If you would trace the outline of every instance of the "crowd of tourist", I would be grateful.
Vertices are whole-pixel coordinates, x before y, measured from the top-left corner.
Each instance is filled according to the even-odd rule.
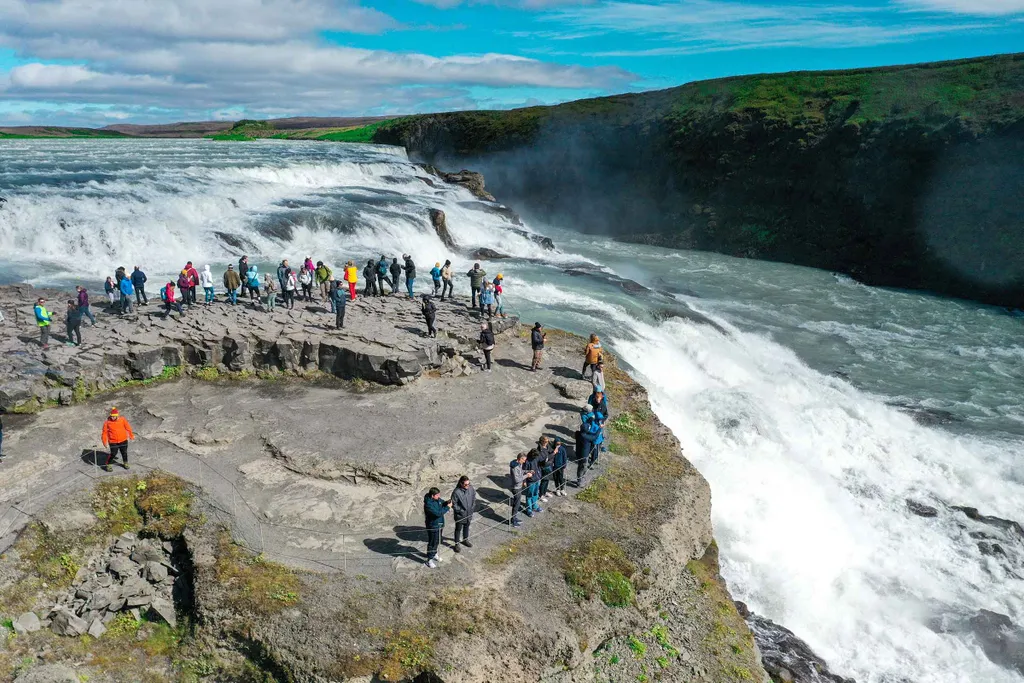
[[[592,334],[585,348],[581,378],[590,377],[594,390],[581,412],[573,443],[542,435],[532,449],[521,453],[509,463],[510,524],[514,529],[522,526],[521,514],[531,518],[545,510],[542,506],[557,496],[566,496],[566,486],[581,487],[586,473],[597,464],[601,452],[607,450],[605,426],[609,416],[600,339]],[[228,264],[221,276],[223,303],[234,306],[247,303],[254,309],[272,312],[278,304],[292,310],[296,302],[318,302],[331,308],[337,328],[344,328],[346,302],[357,300],[360,270],[351,259],[343,266],[340,280],[326,263],[306,257],[296,271],[286,258],[278,265],[275,277],[266,272],[261,279],[258,267],[242,255],[237,264]],[[462,476],[447,499],[434,486],[423,498],[427,542],[426,567],[435,568],[441,560],[438,553],[447,514],[454,517],[454,552],[471,547],[470,528],[477,510],[477,494],[468,476]],[[166,318],[174,311],[183,316],[188,307],[213,305],[218,301],[215,280],[209,264],[199,271],[188,261],[175,279],[169,280],[158,289]],[[407,298],[414,299],[417,270],[411,255],[403,254],[402,258],[368,260],[362,270],[363,296],[382,297],[399,295],[403,275]],[[132,315],[138,307],[150,305],[146,289],[148,278],[139,265],[130,273],[122,266],[103,283],[110,309],[121,315]],[[488,318],[505,316],[503,276],[500,272],[491,282],[478,262],[465,276],[469,279],[471,308]],[[433,291],[422,294],[421,309],[429,337],[437,336],[435,299],[454,299],[454,283],[451,260],[436,262],[429,272]],[[129,424],[114,407],[104,424],[100,440],[110,450],[102,467],[111,472],[111,463],[120,455],[124,469],[128,468],[128,441],[136,438]],[[77,298],[68,300],[65,321],[68,345],[80,345],[83,320],[96,324],[87,288],[76,286]],[[542,369],[546,336],[540,322],[531,328],[532,372]],[[478,341],[484,356],[483,371],[491,371],[495,338],[489,323],[482,322]],[[52,316],[41,297],[34,308],[42,347],[47,349]],[[201,304],[198,298],[198,289],[204,290]]]

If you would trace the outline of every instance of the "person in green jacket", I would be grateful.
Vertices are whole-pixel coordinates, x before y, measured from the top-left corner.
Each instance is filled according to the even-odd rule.
[[[40,342],[43,349],[48,349],[49,345],[48,343],[51,320],[51,316],[45,307],[46,298],[39,298],[34,308],[35,318],[40,331]]]
[[[330,296],[330,285],[333,273],[331,269],[321,261],[318,261],[314,272],[315,280],[321,291],[321,301],[327,301]]]
[[[424,497],[424,506],[425,526],[428,538],[427,559],[427,568],[436,568],[440,559],[437,554],[444,525],[444,517],[450,510],[451,500],[441,500],[440,490],[436,487],[432,487]]]

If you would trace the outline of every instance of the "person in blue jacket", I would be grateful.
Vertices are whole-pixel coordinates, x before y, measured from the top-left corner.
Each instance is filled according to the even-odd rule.
[[[444,526],[444,517],[450,509],[451,501],[441,499],[440,490],[436,487],[432,487],[424,497],[424,514],[428,543],[426,555],[427,559],[426,566],[432,569],[436,568],[440,559],[437,554]]]
[[[440,262],[436,262],[434,267],[430,271],[430,275],[432,279],[434,289],[433,290],[433,296],[437,297],[442,287]]]
[[[121,295],[121,311],[122,315],[133,312],[132,300],[131,300],[135,292],[131,278],[126,277],[120,280],[119,287]]]
[[[385,283],[390,287],[392,286],[391,280],[388,276],[389,270],[389,265],[386,256],[382,254],[376,265],[376,274],[379,292],[379,296],[388,296],[384,287]]]
[[[138,305],[148,305],[148,298],[145,292],[145,284],[148,279],[144,272],[138,266],[134,266],[134,269],[130,277],[135,290],[136,301]]]
[[[246,285],[248,289],[250,301],[254,308],[259,301],[260,297],[260,283],[257,266],[253,265],[248,267],[246,274]]]
[[[585,459],[587,463],[588,469],[593,467],[597,459],[597,452],[601,443],[603,442],[601,420],[603,416],[599,413],[595,413],[593,405],[587,404],[581,412],[581,424],[580,429],[582,438],[584,445]]]

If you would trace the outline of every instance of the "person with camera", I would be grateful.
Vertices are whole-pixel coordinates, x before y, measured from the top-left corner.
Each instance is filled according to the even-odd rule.
[[[436,487],[432,487],[424,497],[424,506],[425,526],[427,534],[427,567],[432,569],[437,567],[440,560],[438,550],[444,526],[444,517],[451,508],[451,500],[441,500],[440,490]]]
[[[515,460],[511,461],[510,466],[510,475],[512,483],[511,489],[512,493],[511,504],[512,509],[510,522],[512,526],[517,528],[523,525],[519,517],[519,513],[523,494],[529,481],[532,479],[533,473],[526,471],[524,467],[527,459],[526,453],[520,453]]]

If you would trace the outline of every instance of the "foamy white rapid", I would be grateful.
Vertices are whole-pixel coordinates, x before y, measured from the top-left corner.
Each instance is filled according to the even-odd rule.
[[[219,143],[200,141],[1,141],[0,194],[9,200],[0,210],[0,276],[41,282],[99,281],[117,265],[141,264],[152,273],[171,273],[187,260],[223,266],[243,252],[264,263],[310,256],[332,262],[411,252],[424,272],[444,257],[468,267],[470,250],[487,246],[514,258],[483,265],[491,275],[504,271],[508,310],[582,333],[599,331],[651,392],[653,406],[712,485],[715,527],[726,576],[736,597],[806,640],[837,672],[865,683],[1023,682],[1024,676],[989,660],[975,634],[960,626],[981,608],[1024,622],[1024,540],[1004,540],[1006,557],[983,554],[978,535],[993,533],[948,506],[966,504],[986,514],[1024,521],[1024,348],[1020,321],[993,308],[865,287],[820,271],[613,243],[544,225],[560,249],[547,251],[462,189],[441,185],[396,150],[382,147],[289,142]],[[428,208],[443,208],[461,252],[446,250],[429,224]],[[923,426],[892,403],[949,416],[944,426]],[[920,518],[907,509],[907,498],[939,509],[936,518]],[[620,278],[636,279],[650,291],[626,293]],[[719,326],[701,323],[694,309]]]

